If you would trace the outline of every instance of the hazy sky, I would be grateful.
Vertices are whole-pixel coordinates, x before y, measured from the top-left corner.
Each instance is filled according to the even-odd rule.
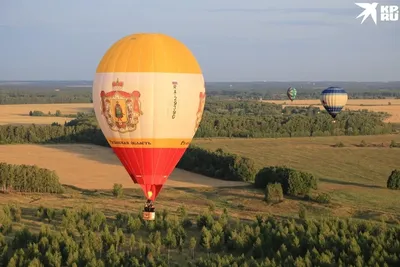
[[[92,80],[98,63],[105,52],[114,42],[126,35],[138,32],[161,32],[172,36],[185,43],[192,51],[200,63],[207,81],[238,81],[261,80],[274,81],[303,80],[330,80],[373,81],[400,80],[400,21],[374,24],[369,17],[361,26],[361,20],[355,17],[363,10],[348,0],[278,0],[274,1],[260,0],[155,0],[149,1],[117,0],[0,0],[0,80],[66,80],[79,79]],[[400,4],[400,0],[379,1],[380,4]]]

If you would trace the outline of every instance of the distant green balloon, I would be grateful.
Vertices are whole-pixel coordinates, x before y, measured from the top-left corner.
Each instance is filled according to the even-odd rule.
[[[293,101],[296,97],[297,93],[297,90],[293,87],[289,87],[287,90],[287,95],[289,99],[293,102]]]

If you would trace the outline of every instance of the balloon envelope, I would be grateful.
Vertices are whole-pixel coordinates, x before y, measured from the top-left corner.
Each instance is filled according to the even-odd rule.
[[[173,38],[163,34],[142,33],[124,37],[111,46],[105,54],[98,65],[93,85],[93,102],[97,120],[105,137],[134,182],[140,184],[147,199],[155,200],[162,187],[189,145],[198,127],[202,117],[205,101],[205,87],[201,68],[192,53],[184,44]]]
[[[329,114],[330,114],[334,119],[337,115],[342,109],[346,104],[348,99],[348,96],[346,92],[343,88],[337,87],[330,87],[322,91],[321,96],[321,102],[324,107]]]
[[[289,87],[287,90],[287,94],[288,98],[292,101],[296,98],[297,94],[297,90],[293,87]]]

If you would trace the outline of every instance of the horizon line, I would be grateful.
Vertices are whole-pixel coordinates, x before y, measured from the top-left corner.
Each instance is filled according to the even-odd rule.
[[[286,83],[291,82],[300,83],[298,82],[305,83],[326,82],[343,82],[364,83],[387,83],[400,82],[400,80],[372,80],[368,81],[346,80],[289,80],[285,81],[273,80],[264,80],[232,81],[227,80],[223,81],[204,81],[207,83],[249,83],[253,82],[262,83],[269,83],[273,82],[280,83]],[[72,80],[0,80],[0,83],[26,82],[89,82],[93,83],[93,80],[83,80],[79,79],[75,80],[71,79]]]

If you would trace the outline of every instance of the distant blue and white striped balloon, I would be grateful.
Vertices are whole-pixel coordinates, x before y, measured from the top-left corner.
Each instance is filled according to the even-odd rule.
[[[348,97],[347,93],[343,88],[337,87],[330,87],[322,91],[321,96],[321,102],[324,107],[329,114],[334,118],[334,120],[337,115],[347,103]]]

